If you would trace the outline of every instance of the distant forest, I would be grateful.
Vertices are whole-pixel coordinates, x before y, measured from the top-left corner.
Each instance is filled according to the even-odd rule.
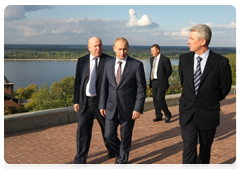
[[[88,48],[87,50],[87,45],[30,45],[10,44],[4,44],[4,59],[77,59],[89,53]],[[160,52],[165,55],[171,59],[178,59],[181,54],[189,52],[189,46],[161,46]],[[138,59],[149,59],[151,56],[150,50],[152,46],[130,46],[128,54],[132,57]],[[222,55],[231,54],[236,54],[236,47],[210,47],[210,49]],[[103,45],[103,52],[108,55],[115,56],[114,52],[111,45]]]

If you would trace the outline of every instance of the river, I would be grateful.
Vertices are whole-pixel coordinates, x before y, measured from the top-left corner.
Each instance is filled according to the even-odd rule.
[[[25,88],[31,84],[36,84],[38,88],[39,87],[45,83],[47,83],[49,88],[55,80],[59,81],[66,76],[75,76],[75,72],[76,68],[77,60],[5,60],[4,63],[4,74],[7,78],[9,81],[14,83],[14,90],[16,90],[20,87]],[[149,60],[140,60],[143,62],[145,73],[146,80],[150,79],[149,78],[150,68],[150,64]],[[172,65],[178,65],[179,60],[171,60]]]

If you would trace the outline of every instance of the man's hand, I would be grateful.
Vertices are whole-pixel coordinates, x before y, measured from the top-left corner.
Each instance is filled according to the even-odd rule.
[[[134,120],[140,117],[140,113],[136,111],[133,111],[132,118]]]
[[[79,104],[74,104],[74,107],[73,105],[75,112],[79,113],[78,112],[79,108]]]
[[[107,116],[106,115],[106,109],[100,109],[100,112],[103,117]]]

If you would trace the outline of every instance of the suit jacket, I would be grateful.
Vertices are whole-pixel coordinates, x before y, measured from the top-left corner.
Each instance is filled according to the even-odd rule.
[[[123,72],[118,86],[117,87],[115,74],[114,70],[115,64],[116,59],[115,58],[108,60],[105,64],[104,72],[99,104],[99,109],[106,109],[106,118],[111,119],[113,118],[116,111],[116,108],[121,117],[122,121],[128,121],[132,119],[132,114],[134,110],[138,112],[143,113],[143,109],[146,95],[146,82],[144,70],[142,62],[134,59],[128,56],[126,64]]]
[[[77,65],[76,68],[76,72],[74,88],[74,104],[79,104],[79,112],[77,113],[81,114],[83,113],[86,106],[86,86],[88,82],[89,78],[90,70],[90,54],[88,54],[78,59]],[[96,89],[97,101],[99,101],[99,95],[101,87],[101,83],[104,65],[104,64],[108,59],[112,58],[114,58],[103,53],[100,57],[100,61],[97,70]]]
[[[231,71],[228,59],[210,50],[210,53],[207,60],[206,65],[202,74],[197,96],[195,95],[194,84],[193,82],[194,80],[193,76],[194,72],[193,68],[194,66],[194,53],[192,52],[186,54],[180,55],[179,66],[179,74],[181,82],[182,88],[182,94],[179,100],[180,102],[179,108],[180,114],[180,125],[185,125],[193,115],[195,122],[199,128],[204,130],[211,129],[217,127],[220,123],[220,100],[223,100],[229,92],[231,88],[232,79],[231,75]]]
[[[158,64],[157,73],[157,78],[158,84],[160,88],[162,91],[166,91],[169,87],[169,83],[168,78],[171,76],[172,72],[172,68],[171,63],[169,58],[161,54],[160,59]],[[151,67],[150,74],[151,76],[151,73],[153,65],[154,57],[151,57],[150,60]],[[152,88],[152,82],[150,77],[150,88]]]

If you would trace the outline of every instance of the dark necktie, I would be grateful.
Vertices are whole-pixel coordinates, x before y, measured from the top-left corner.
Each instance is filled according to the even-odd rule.
[[[201,63],[202,59],[199,55],[197,58],[198,63],[197,61],[197,66],[196,71],[194,75],[194,83],[195,91],[195,95],[197,95],[201,79],[201,74],[202,76],[201,69]]]
[[[119,63],[119,66],[117,72],[116,79],[117,87],[119,83],[121,78],[121,66],[122,62],[121,61],[117,62]]]
[[[96,61],[95,62],[94,68],[93,68],[91,77],[90,82],[89,91],[91,95],[94,95],[96,93],[96,89],[95,85],[96,81],[97,69],[97,62],[98,58],[96,57],[92,58]]]

